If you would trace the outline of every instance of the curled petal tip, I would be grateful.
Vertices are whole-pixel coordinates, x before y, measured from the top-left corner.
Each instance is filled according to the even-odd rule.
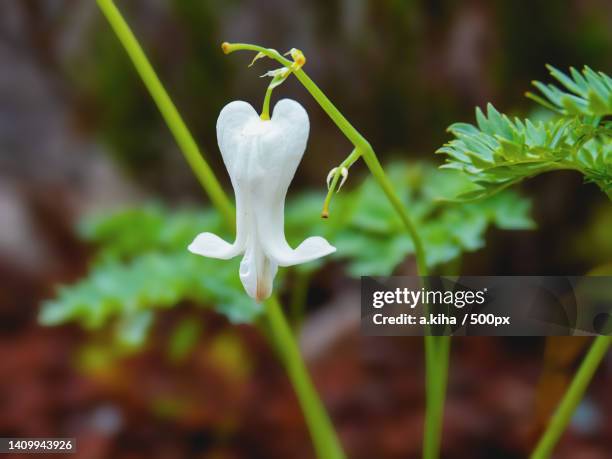
[[[264,55],[266,54],[261,53],[263,52],[258,52],[252,60],[248,66],[248,67],[252,67],[256,61],[266,56]]]
[[[260,75],[260,78],[269,77],[273,77],[271,78],[278,77],[284,77],[288,76],[289,70],[289,69],[285,67],[280,68],[268,71],[262,75]]]
[[[326,178],[327,188],[330,189],[332,180],[337,170],[337,167],[333,167],[335,168],[331,169]]]
[[[195,254],[208,257],[222,259],[230,259],[237,255],[242,249],[241,244],[230,244],[214,234],[210,233],[200,233],[188,247],[189,251]]]
[[[339,167],[334,167],[328,174],[326,180],[328,190],[332,187],[332,182],[334,178],[338,172]],[[346,181],[348,177],[348,170],[345,166],[340,169],[341,180],[336,192],[339,192],[341,188]]]
[[[341,172],[341,174],[342,178],[337,190],[338,193],[346,181],[348,177],[348,170],[346,167],[342,167]]]
[[[221,48],[224,54],[229,54],[231,50],[231,46],[228,42],[224,42],[221,44]]]

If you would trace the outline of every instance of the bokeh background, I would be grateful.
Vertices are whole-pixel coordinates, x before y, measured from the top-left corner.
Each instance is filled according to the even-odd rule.
[[[73,282],[86,275],[95,248],[81,240],[75,229],[82,216],[155,201],[171,208],[209,205],[137,75],[95,3],[60,0],[1,1],[0,7],[0,436],[77,436],[79,458],[308,458],[314,456],[297,402],[271,347],[253,325],[231,325],[224,316],[186,304],[161,312],[148,344],[139,352],[118,355],[100,352],[107,344],[101,331],[90,333],[75,325],[40,327],[36,320],[42,300],[53,298],[57,284]],[[284,51],[298,46],[308,58],[306,70],[376,149],[383,163],[409,158],[442,163],[433,152],[447,140],[446,126],[457,121],[473,121],[473,109],[489,102],[508,114],[533,115],[534,105],[523,96],[533,79],[548,81],[546,62],[565,70],[570,65],[612,72],[612,8],[608,0],[492,1],[347,1],[267,1],[127,0],[118,3],[211,164],[227,187],[228,181],[216,146],[214,127],[218,112],[229,100],[242,99],[260,105],[267,82],[256,77],[273,66],[261,60],[248,70],[249,54],[222,55],[221,41],[257,43]],[[315,380],[351,458],[411,458],[420,455],[424,391],[421,341],[409,338],[363,338],[358,329],[358,283],[344,275],[342,263],[336,263],[315,276],[308,291],[308,310],[300,340]],[[448,458],[522,458],[527,453],[585,345],[582,339],[558,339],[547,354],[543,338],[466,338],[454,340],[442,455]],[[534,231],[487,231],[485,248],[463,257],[463,274],[579,275],[612,260],[612,208],[604,194],[573,172],[554,172],[523,183],[521,192],[533,200],[532,215],[539,228]],[[612,362],[608,359],[598,374],[555,458],[607,459],[612,449]],[[312,124],[308,150],[291,190],[323,189],[326,173],[347,155],[351,147],[298,82],[290,79],[275,95],[294,98],[307,108]],[[196,315],[201,322],[196,346],[180,358],[168,358],[167,340],[173,325]],[[352,169],[349,187],[367,174],[359,164]]]

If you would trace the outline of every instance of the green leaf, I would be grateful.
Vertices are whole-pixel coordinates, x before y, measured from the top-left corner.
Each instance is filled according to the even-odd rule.
[[[612,114],[612,88],[610,77],[601,72],[595,72],[586,65],[580,74],[575,68],[570,68],[570,76],[552,66],[548,65],[549,73],[563,86],[560,88],[553,85],[546,85],[537,81],[533,83],[536,88],[540,90],[545,100],[535,95],[531,95],[532,99],[566,116],[607,116]]]
[[[251,322],[261,313],[261,307],[245,295],[238,278],[238,260],[221,263],[191,254],[186,249],[182,252],[167,254],[151,252],[136,256],[128,262],[112,261],[96,265],[86,278],[71,286],[60,288],[56,299],[44,303],[40,315],[40,321],[47,326],[76,320],[88,328],[99,328],[116,317],[126,321],[119,335],[134,343],[140,330],[146,330],[145,313],[154,309],[173,307],[183,301],[192,301],[205,306],[213,307],[235,322]]]
[[[608,195],[612,195],[612,162],[610,158],[611,131],[606,124],[599,124],[600,118],[575,117],[534,122],[530,120],[510,119],[489,106],[486,117],[480,109],[476,110],[476,126],[462,124],[459,130],[453,124],[449,129],[456,137],[439,149],[436,153],[448,155],[444,168],[463,171],[479,189],[469,190],[459,196],[460,199],[471,199],[489,196],[525,179],[547,171],[562,169],[576,170],[582,173],[587,181],[594,182]],[[559,90],[538,84],[544,93],[553,97]],[[564,95],[567,104],[577,104],[573,95]]]
[[[148,251],[183,251],[193,239],[195,230],[199,229],[223,234],[223,226],[219,215],[211,210],[203,210],[194,211],[184,210],[176,212],[169,218],[168,211],[158,204],[152,204],[139,208],[118,210],[109,214],[92,215],[87,217],[78,225],[79,233],[83,239],[98,246],[97,261],[102,262],[107,260],[128,259],[133,256]]]
[[[469,192],[474,192],[476,187],[465,174],[454,170],[441,170],[424,163],[409,164],[397,162],[386,167],[395,192],[410,210],[425,246],[428,267],[433,268],[484,246],[486,229],[492,225],[513,229],[531,229],[535,226],[529,215],[530,203],[516,193],[508,191],[478,202],[457,203],[448,199]],[[340,230],[329,238],[338,250],[335,256],[346,261],[349,274],[357,277],[363,275],[390,275],[409,255],[414,254],[414,247],[401,222],[379,186],[372,178],[367,178],[364,183],[351,193],[350,205],[343,203],[342,225]],[[335,218],[335,211],[330,220]]]
[[[144,344],[157,310],[176,307],[185,301],[213,309],[235,322],[253,322],[263,310],[244,291],[239,278],[239,257],[229,261],[204,258],[190,253],[185,248],[199,232],[208,231],[223,234],[220,218],[212,211],[198,209],[171,211],[158,204],[85,218],[79,226],[82,237],[98,247],[89,275],[72,285],[60,287],[55,298],[44,303],[39,317],[43,324],[52,326],[74,320],[89,329],[97,329],[109,324],[114,325],[115,337],[122,346],[133,349]],[[312,272],[333,260],[344,264],[351,276],[392,274],[414,251],[414,246],[403,225],[377,183],[370,177],[354,188],[345,188],[333,199],[330,219],[320,219],[324,193],[302,193],[288,200],[285,215],[285,229],[288,242],[294,247],[310,236],[318,235],[327,238],[338,250],[333,256],[302,265],[296,269]],[[492,225],[515,230],[534,226],[529,216],[529,202],[515,193],[505,192],[479,202],[459,203],[449,201],[458,195],[483,189],[471,181],[468,175],[456,170],[441,170],[430,164],[400,162],[387,167],[388,175],[402,202],[409,208],[426,246],[428,265],[433,268],[484,246],[486,230]],[[192,322],[180,324],[170,341],[169,355],[175,360],[187,353],[199,334]],[[276,289],[282,289],[284,270],[280,270],[276,282]],[[583,162],[593,165],[597,162],[591,156],[585,156]]]

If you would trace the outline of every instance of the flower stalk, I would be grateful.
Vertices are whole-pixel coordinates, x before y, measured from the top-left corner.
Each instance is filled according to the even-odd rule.
[[[302,68],[305,62],[303,55],[294,55],[299,59],[295,61],[287,59],[276,50],[251,44],[223,42],[222,47],[223,52],[227,54],[243,50],[256,52],[260,55],[264,55],[278,62],[285,67],[290,69],[297,78],[321,107],[353,145],[354,149],[347,159],[351,158],[352,163],[362,156],[366,165],[383,190],[389,201],[400,217],[415,246],[415,254],[419,276],[424,276],[428,274],[424,249],[421,239],[412,220],[394,190],[382,167],[374,150],[367,140],[360,134],[305,72]]]
[[[346,159],[337,167],[333,169],[328,176],[328,180],[331,174],[331,181],[328,181],[328,192],[325,198],[321,215],[322,218],[329,218],[329,208],[332,196],[333,196],[334,192],[339,192],[340,188],[348,175],[348,171],[353,164],[361,157],[361,153],[356,147]],[[341,177],[342,181],[338,187],[337,186]],[[346,175],[343,177],[343,171],[346,171]]]
[[[326,411],[310,378],[299,349],[281,306],[274,296],[266,302],[267,317],[270,327],[270,332],[286,368],[299,399],[301,407],[312,437],[317,457],[324,459],[344,459],[345,455],[335,432],[334,427],[326,413]]]
[[[263,104],[262,111],[260,116],[261,120],[270,120],[270,105],[271,97],[273,90],[274,89],[269,87],[266,91]]]
[[[361,157],[402,221],[414,246],[418,274],[423,277],[428,275],[425,250],[421,239],[412,220],[384,171],[372,146],[351,124],[314,82],[302,69],[305,59],[297,65],[293,54],[294,62],[284,57],[276,50],[251,44],[224,42],[222,46],[223,52],[227,54],[237,51],[252,51],[257,53],[256,57],[266,56],[278,62],[286,68],[290,68],[295,76],[353,145],[354,149],[336,170],[323,205],[322,218],[328,218],[330,201],[344,167],[347,169]],[[430,336],[425,338],[426,359],[427,401],[424,436],[423,458],[428,459],[437,459],[439,453],[447,379],[450,342],[450,336]]]
[[[202,153],[174,104],[166,91],[131,30],[112,0],[97,0],[98,6],[105,16],[133,63],[135,68],[149,92],[194,174],[214,205],[224,218],[228,228],[233,229],[234,225],[234,210],[230,200],[224,192],[214,173],[204,158]]]
[[[450,345],[450,336],[425,336],[426,372],[426,411],[425,416],[423,444],[423,459],[437,459],[440,454],[445,398],[448,376]]]
[[[529,459],[546,459],[551,457],[553,451],[561,436],[566,429],[571,420],[572,416],[584,394],[598,367],[612,344],[612,336],[598,336],[594,340],[588,352],[576,373],[573,380],[551,419],[546,430],[539,441]]]

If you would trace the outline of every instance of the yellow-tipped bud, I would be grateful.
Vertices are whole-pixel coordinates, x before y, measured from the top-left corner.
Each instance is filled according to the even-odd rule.
[[[306,62],[306,58],[300,49],[293,48],[290,50],[290,54],[294,62],[292,66],[293,70],[297,70],[301,68]]]

